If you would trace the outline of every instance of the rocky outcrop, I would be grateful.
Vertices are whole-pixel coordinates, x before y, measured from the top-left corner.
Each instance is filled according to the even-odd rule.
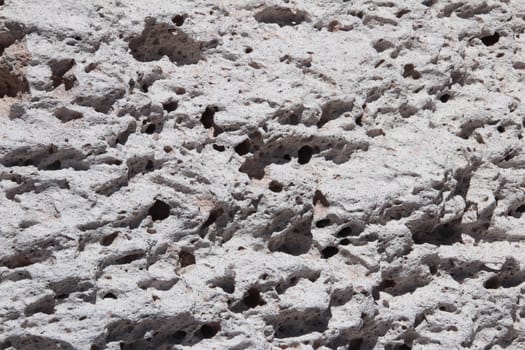
[[[525,13],[520,1],[340,1],[202,1],[0,0],[0,349],[354,349],[522,349],[525,343],[525,267],[523,217],[525,210],[523,132],[524,125]]]

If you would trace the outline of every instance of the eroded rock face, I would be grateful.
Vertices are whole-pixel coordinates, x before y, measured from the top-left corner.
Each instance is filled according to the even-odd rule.
[[[525,271],[523,215],[525,211],[523,129],[525,13],[521,1],[226,1],[142,1],[4,0],[0,8],[0,349],[380,349],[521,349],[525,343],[525,306],[523,302]]]

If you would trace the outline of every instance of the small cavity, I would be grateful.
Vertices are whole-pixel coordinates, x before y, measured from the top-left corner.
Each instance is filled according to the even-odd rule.
[[[219,332],[221,328],[219,323],[212,323],[208,324],[202,325],[199,331],[200,335],[202,335],[202,337],[207,339],[212,338]]]
[[[307,164],[311,159],[313,154],[313,150],[311,146],[305,145],[298,150],[298,163],[302,165]]]
[[[114,240],[118,237],[119,232],[118,231],[103,237],[100,241],[100,244],[104,246],[108,246],[112,244]]]
[[[149,209],[148,213],[152,218],[155,221],[159,220],[163,220],[169,217],[170,213],[170,206],[164,202],[160,200],[156,200],[154,204]]]
[[[482,43],[486,46],[492,46],[496,44],[499,41],[500,37],[499,33],[497,32],[496,32],[492,35],[485,36],[481,38]]]
[[[272,180],[269,185],[269,189],[273,192],[275,192],[277,193],[282,191],[283,189],[283,185],[279,182],[275,180]]]
[[[243,303],[249,308],[253,308],[259,306],[265,305],[266,303],[262,297],[261,296],[260,292],[257,288],[253,287],[251,287],[247,292],[243,298]]]
[[[176,15],[171,18],[172,22],[177,26],[182,26],[184,24],[185,18],[183,15]]]
[[[174,111],[178,108],[178,102],[174,100],[171,100],[164,103],[163,104],[163,108],[167,113]]]
[[[328,246],[321,251],[321,255],[323,259],[327,259],[334,256],[335,255],[339,252],[339,249],[337,247],[333,246]]]
[[[250,152],[251,144],[250,140],[248,139],[246,139],[234,147],[235,152],[240,155],[244,155]]]
[[[183,250],[179,253],[179,262],[181,267],[185,267],[190,265],[194,265],[196,262],[195,255],[190,252]]]

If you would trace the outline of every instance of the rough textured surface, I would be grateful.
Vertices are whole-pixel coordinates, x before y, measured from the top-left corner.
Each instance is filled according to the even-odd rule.
[[[379,349],[525,349],[525,190],[524,143],[525,5],[523,0],[295,1],[231,0],[227,1],[105,0],[0,0],[0,349]]]

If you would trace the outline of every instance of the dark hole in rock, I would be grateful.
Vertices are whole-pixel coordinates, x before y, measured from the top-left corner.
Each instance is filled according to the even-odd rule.
[[[298,311],[288,316],[289,317],[283,316],[273,322],[275,338],[288,338],[297,337],[311,333],[318,332],[322,335],[328,327],[328,322],[331,316],[329,311],[313,311],[309,310],[307,311]]]
[[[383,39],[380,39],[373,43],[373,48],[379,53],[384,51],[390,48],[393,48],[394,46],[395,45],[391,42],[387,40]]]
[[[106,299],[117,299],[117,296],[115,294],[111,293],[107,293],[101,298]]]
[[[291,125],[295,125],[299,124],[300,120],[300,116],[294,113],[289,116],[289,122]]]
[[[173,62],[182,65],[197,64],[202,58],[202,52],[205,47],[211,47],[216,44],[211,42],[207,43],[196,41],[180,29],[173,28],[173,25],[166,23],[156,23],[155,20],[147,19],[145,28],[141,34],[132,38],[129,42],[129,48],[134,58],[139,61],[144,62],[156,61],[161,59],[165,54]]]
[[[251,287],[244,296],[243,298],[243,302],[247,307],[252,308],[259,306],[265,305],[266,303],[262,298],[258,289],[254,287]]]
[[[166,218],[170,216],[170,206],[164,202],[160,200],[156,200],[154,204],[149,209],[148,213],[152,218],[154,221],[167,219]]]
[[[171,18],[172,22],[177,26],[181,26],[183,25],[185,20],[184,16],[180,15],[176,15]]]
[[[154,164],[152,160],[148,160],[146,164],[145,169],[147,171],[152,171],[154,168]]]
[[[396,13],[396,17],[399,18],[400,18],[406,14],[410,13],[412,11],[408,9],[403,9],[401,10]]]
[[[357,117],[356,117],[355,121],[356,125],[361,126],[363,125],[363,116],[359,116]]]
[[[315,225],[318,228],[323,228],[329,226],[331,223],[330,219],[324,219],[317,221]]]
[[[146,129],[145,128],[145,133],[150,134],[151,134],[155,133],[156,129],[156,125],[152,123],[151,124],[150,123]]]
[[[428,7],[430,7],[434,5],[436,2],[437,4],[437,0],[425,0],[421,2],[423,3],[422,4]]]
[[[396,285],[395,281],[391,279],[385,279],[378,286],[380,290],[384,290],[395,287]]]
[[[349,345],[349,350],[360,350],[363,343],[363,339],[361,338],[358,338],[350,340]]]
[[[115,264],[120,265],[129,264],[134,261],[140,259],[141,259],[144,257],[144,253],[137,253],[133,254],[129,254],[121,257],[115,260]]]
[[[214,223],[217,219],[219,217],[224,213],[224,210],[221,208],[216,208],[212,210],[211,210],[209,214],[208,219],[202,224],[202,228],[204,228],[208,227]]]
[[[60,170],[62,165],[60,160],[57,160],[53,162],[46,167],[46,170]]]
[[[212,147],[216,150],[220,152],[224,152],[225,150],[225,146],[221,145],[213,144]]]
[[[245,48],[245,53],[248,54],[252,52],[254,50],[252,48],[248,46],[248,47]]]
[[[340,245],[344,245],[345,246],[350,244],[350,240],[346,238],[342,239],[339,243]]]
[[[229,277],[225,277],[227,278],[222,279],[214,284],[214,286],[217,286],[221,288],[225,292],[229,294],[231,294],[235,292],[235,282],[234,278]]]
[[[290,161],[291,160],[291,156],[289,154],[285,154],[283,157],[283,159],[287,160],[285,161]]]
[[[500,37],[499,33],[496,32],[492,35],[490,35],[482,37],[481,40],[485,46],[490,46],[494,45],[498,42]]]
[[[439,99],[442,103],[445,103],[449,101],[450,97],[450,95],[448,94],[444,94],[440,96]]]
[[[247,154],[250,150],[251,146],[251,143],[249,139],[245,139],[245,140],[236,146],[235,145],[234,149],[239,155],[243,155]]]
[[[483,286],[487,289],[496,289],[500,287],[499,279],[495,276],[493,276],[483,283]]]
[[[179,262],[182,268],[183,267],[191,265],[194,265],[196,262],[195,256],[191,253],[183,250],[179,254]]]
[[[497,130],[500,134],[501,133],[505,132],[505,128],[501,125],[500,124],[497,128]]]
[[[271,239],[267,247],[273,252],[276,251],[280,251],[288,254],[296,256],[300,255],[305,254],[311,249],[312,245],[313,237],[310,230],[311,222],[311,218],[299,224],[292,230],[288,232],[278,240],[272,241]]]
[[[214,123],[214,127],[213,136],[216,137],[225,131],[219,126],[215,124]]]
[[[269,189],[273,192],[281,192],[283,188],[283,185],[277,181],[273,180],[272,180],[269,185]]]
[[[76,84],[78,82],[75,76],[74,75],[70,75],[63,78],[63,83],[66,91],[67,91],[73,88]]]
[[[277,24],[281,27],[286,26],[294,26],[300,24],[308,19],[306,12],[299,10],[292,9],[284,7],[272,6],[273,7],[268,7],[258,12],[254,17],[257,22],[264,23],[273,23]]]
[[[173,151],[173,148],[170,146],[164,146],[163,149],[165,153],[169,153]]]
[[[212,128],[214,125],[214,119],[215,109],[212,107],[208,106],[203,113],[200,120],[201,120],[202,125],[207,129]]]
[[[186,332],[182,330],[178,330],[172,334],[171,338],[175,344],[179,344],[184,341],[185,337],[186,339],[187,334]]]
[[[405,78],[410,77],[416,80],[420,78],[421,78],[421,74],[416,70],[413,64],[407,64],[404,66],[404,70],[402,76]]]
[[[86,73],[88,73],[92,71],[96,68],[97,68],[98,64],[93,62],[85,66],[84,71]]]
[[[322,192],[318,190],[316,190],[314,194],[313,200],[313,204],[316,205],[319,203],[320,204],[324,207],[329,207],[330,205],[328,201]]]
[[[181,87],[176,87],[175,89],[175,93],[178,95],[182,95],[186,93],[186,92],[185,88]]]
[[[418,111],[419,110],[415,107],[407,103],[402,103],[404,104],[400,105],[399,110],[400,115],[404,118],[407,118],[417,113]]]
[[[333,246],[328,246],[321,251],[321,254],[323,259],[327,259],[335,255],[339,252],[339,249],[337,247]]]
[[[441,305],[437,308],[441,311],[448,312],[455,312],[457,308],[452,305]]]
[[[170,112],[175,111],[178,107],[178,102],[174,100],[171,100],[164,103],[163,102],[163,107],[165,111]]]
[[[298,163],[302,165],[307,164],[311,159],[313,154],[313,150],[311,146],[305,145],[298,150]]]
[[[525,204],[523,204],[519,206],[516,210],[516,212],[521,213],[525,212]]]
[[[108,235],[104,237],[100,240],[100,244],[104,246],[108,246],[112,244],[113,242],[117,237],[119,233],[120,232],[115,232],[113,233]]]
[[[209,323],[211,324],[206,324],[201,326],[199,332],[202,336],[204,338],[208,339],[214,337],[220,330],[220,324],[218,323]]]

